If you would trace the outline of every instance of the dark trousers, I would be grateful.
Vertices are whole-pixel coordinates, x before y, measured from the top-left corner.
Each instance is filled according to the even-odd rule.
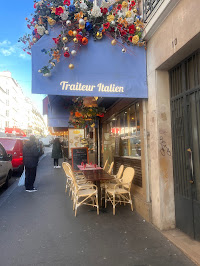
[[[31,190],[33,189],[36,176],[36,173],[37,167],[30,168],[26,167],[25,168],[25,186],[26,190]]]
[[[54,159],[54,166],[58,166],[58,159]]]

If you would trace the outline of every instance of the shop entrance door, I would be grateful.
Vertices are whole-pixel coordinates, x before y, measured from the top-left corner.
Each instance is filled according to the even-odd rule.
[[[197,52],[186,60],[170,71],[171,83],[171,106],[172,126],[173,148],[173,161],[174,175],[175,197],[176,225],[181,230],[189,235],[193,238],[200,240],[200,56],[199,52]]]

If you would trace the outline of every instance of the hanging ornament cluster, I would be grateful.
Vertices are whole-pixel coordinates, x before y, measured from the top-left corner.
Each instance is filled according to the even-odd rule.
[[[74,127],[77,128],[84,128],[90,126],[90,127],[94,127],[97,119],[97,117],[103,117],[105,112],[104,108],[100,107],[98,107],[97,102],[97,98],[93,97],[74,97],[73,101],[73,105],[71,106],[70,115],[70,119],[68,123]]]
[[[142,34],[144,27],[138,6],[139,6],[139,1],[126,0],[122,1],[114,0],[102,0],[100,8],[97,4],[97,0],[93,2],[85,0],[80,1],[76,0],[71,4],[70,0],[42,0],[38,1],[34,0],[34,5],[35,11],[31,20],[27,18],[26,19],[28,23],[27,27],[32,31],[32,34],[27,34],[19,39],[26,47],[22,49],[29,54],[31,54],[31,48],[44,34],[48,35],[50,30],[57,24],[62,24],[60,35],[53,39],[55,46],[49,50],[43,49],[41,51],[50,56],[49,64],[38,71],[45,76],[50,76],[52,69],[60,62],[60,58],[63,54],[66,59],[69,69],[74,69],[74,65],[72,61],[73,57],[76,56],[81,46],[87,45],[91,35],[96,40],[100,40],[105,37],[110,38],[112,46],[118,45],[123,53],[129,52],[128,53],[133,54],[130,49],[125,48],[123,44],[142,46],[146,46],[145,42],[142,38]]]

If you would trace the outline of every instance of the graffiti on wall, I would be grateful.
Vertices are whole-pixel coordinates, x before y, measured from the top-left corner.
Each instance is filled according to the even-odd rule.
[[[171,152],[167,145],[165,140],[164,140],[163,136],[160,136],[160,145],[161,147],[160,152],[162,156],[167,156],[165,155],[171,156]]]

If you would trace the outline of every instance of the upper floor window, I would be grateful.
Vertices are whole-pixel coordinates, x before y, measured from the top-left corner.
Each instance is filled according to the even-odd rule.
[[[150,21],[152,17],[153,17],[161,5],[165,0],[144,0],[143,5],[143,14],[144,22],[146,22]]]

